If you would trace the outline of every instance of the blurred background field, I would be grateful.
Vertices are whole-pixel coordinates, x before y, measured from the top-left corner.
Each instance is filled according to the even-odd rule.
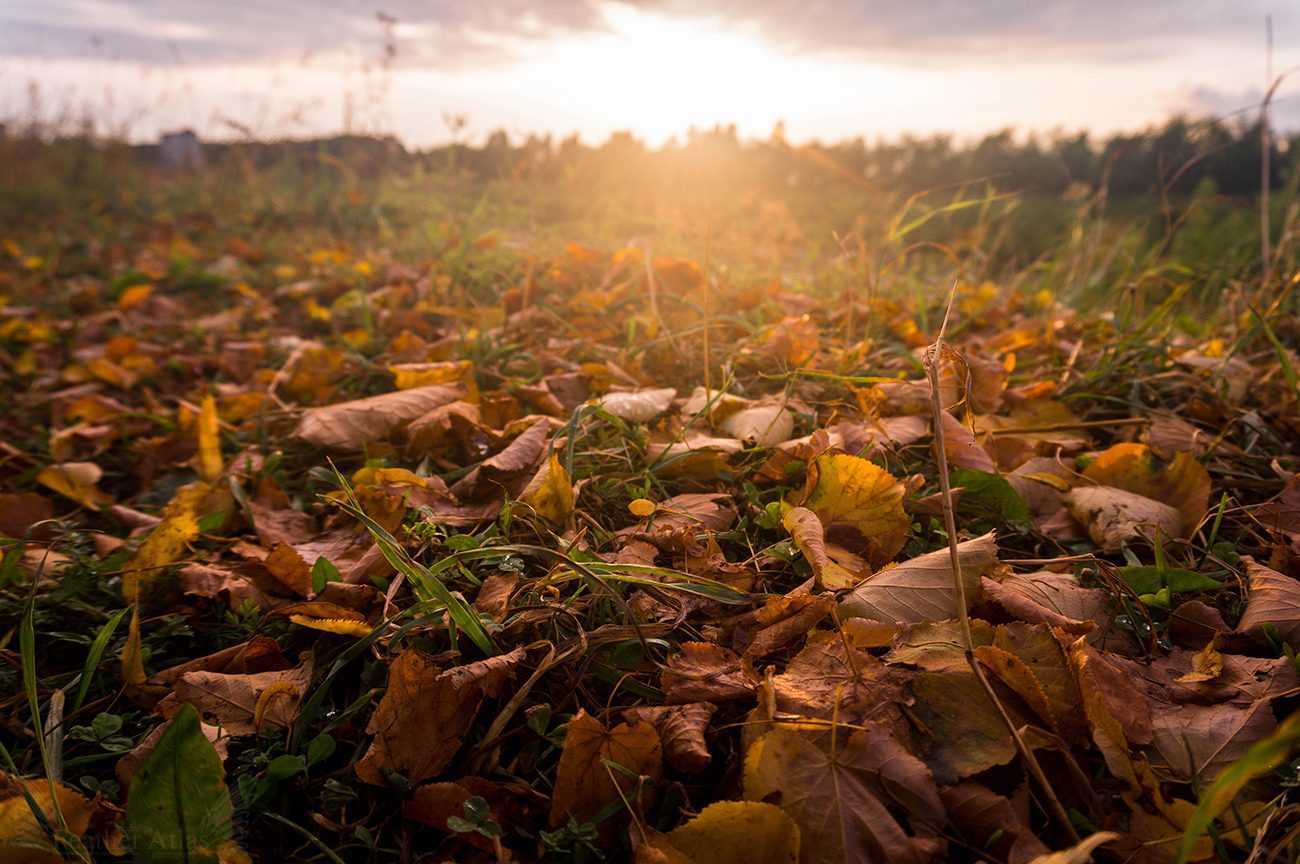
[[[592,146],[572,137],[490,135],[481,146],[457,143],[411,151],[392,137],[340,136],[326,139],[212,143],[172,136],[176,150],[100,138],[47,125],[10,126],[0,143],[0,232],[10,254],[36,261],[45,280],[91,276],[130,281],[129,266],[105,269],[94,245],[142,233],[194,243],[199,271],[220,257],[227,237],[258,245],[268,268],[337,244],[428,272],[473,257],[481,271],[466,289],[473,301],[490,304],[535,261],[575,244],[608,251],[633,245],[653,253],[702,260],[707,249],[724,282],[861,292],[937,292],[951,279],[1051,297],[1084,310],[1157,303],[1179,290],[1189,305],[1223,309],[1224,297],[1250,298],[1266,278],[1261,215],[1265,152],[1268,159],[1270,281],[1294,273],[1298,137],[1262,140],[1260,123],[1179,119],[1142,131],[1094,140],[1086,134],[1022,137],[1008,130],[964,143],[947,136],[792,146],[777,127],[767,139],[741,139],[734,126],[716,126],[654,148],[624,132]]]

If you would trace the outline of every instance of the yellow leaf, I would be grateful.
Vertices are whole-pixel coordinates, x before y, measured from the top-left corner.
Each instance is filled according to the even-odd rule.
[[[48,782],[43,779],[20,780],[10,775],[0,772],[0,844],[6,864],[62,864],[64,856],[53,846],[31,808],[24,792],[31,797],[48,822],[59,829]],[[67,832],[71,837],[79,837],[86,831],[98,805],[68,787],[55,784],[59,809],[68,825]]]
[[[470,388],[474,382],[472,361],[466,360],[455,362],[423,363],[410,363],[393,365],[387,368],[394,374],[394,383],[398,390],[406,390],[422,386],[450,383],[458,381]]]
[[[143,301],[153,292],[154,288],[152,284],[146,283],[132,286],[125,289],[118,297],[117,304],[121,310],[126,311],[138,305]]]
[[[210,394],[204,398],[197,424],[198,463],[198,473],[201,480],[211,484],[220,474],[224,466],[220,450],[219,424],[214,397]]]
[[[565,525],[573,511],[575,501],[571,481],[567,472],[560,463],[557,455],[553,453],[521,494],[520,501],[529,506],[536,515],[553,528],[559,529]]]
[[[836,590],[848,587],[859,581],[860,576],[832,561],[828,556],[825,547],[824,526],[813,512],[803,507],[794,507],[784,515],[782,523],[804,556],[812,566],[817,583],[822,588]]]
[[[421,487],[427,487],[427,481],[408,469],[396,468],[380,468],[367,466],[360,469],[353,474],[352,481],[354,485],[375,486],[398,485],[409,485]]]
[[[363,637],[370,635],[374,628],[361,621],[340,618],[334,619],[320,619],[300,614],[289,615],[290,622],[313,629],[344,635]]]
[[[263,724],[266,713],[273,701],[277,699],[297,699],[302,696],[296,685],[289,681],[281,680],[268,685],[259,695],[255,707],[253,718],[254,727],[260,729]]]
[[[82,462],[66,462],[45,467],[36,477],[37,482],[71,499],[84,506],[92,509],[113,504],[113,498],[97,488],[96,484],[102,476],[102,471],[96,463]]]
[[[138,381],[138,376],[118,364],[103,358],[93,358],[86,363],[87,370],[95,377],[119,389],[129,389]]]
[[[628,508],[631,513],[639,518],[645,518],[655,513],[658,508],[655,504],[647,499],[642,498],[633,500],[629,503]]]
[[[904,546],[911,523],[901,507],[905,490],[902,484],[886,471],[865,459],[847,454],[820,455],[810,466],[807,490],[802,505],[813,512],[828,529],[837,525],[851,525],[864,538],[877,541],[878,553],[872,555],[874,565],[891,558]]]
[[[182,488],[167,508],[161,521],[141,543],[133,557],[124,568],[122,588],[124,597],[130,602],[137,602],[138,598],[161,574],[162,569],[181,560],[186,554],[186,544],[199,537],[198,510],[208,492],[207,484],[196,483]]]
[[[691,864],[792,864],[799,859],[800,831],[796,823],[777,805],[755,801],[719,801],[707,807],[691,820],[666,835],[646,828],[647,845],[665,854],[669,862],[685,861]]]

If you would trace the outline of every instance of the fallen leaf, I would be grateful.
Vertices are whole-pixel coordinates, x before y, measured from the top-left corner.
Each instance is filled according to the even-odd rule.
[[[567,824],[571,816],[581,823],[588,821],[602,809],[621,795],[636,797],[638,793],[637,777],[645,777],[651,785],[659,779],[661,771],[661,743],[653,725],[640,721],[608,729],[582,709],[570,722],[557,769],[549,821],[551,829]],[[598,826],[603,842],[608,843],[613,839],[614,820],[604,820]],[[620,766],[633,776],[607,766],[605,761]]]
[[[306,409],[292,435],[317,446],[347,449],[361,449],[384,439],[396,425],[416,419],[437,407],[465,397],[467,391],[458,384],[437,384],[389,393],[329,406]]]
[[[1157,534],[1162,532],[1169,537],[1181,537],[1184,533],[1183,517],[1178,510],[1153,499],[1112,487],[1102,486],[1083,486],[1071,490],[1062,496],[1062,500],[1072,517],[1079,522],[1102,551],[1115,552],[1132,543],[1152,543]]]
[[[941,549],[883,569],[860,582],[837,608],[841,618],[861,617],[889,623],[898,622],[942,621],[966,614],[972,604],[977,600],[981,577],[990,573],[997,562],[997,550],[992,533],[957,544],[967,609],[959,609],[955,591],[949,549]]]
[[[1270,624],[1275,627],[1283,641],[1294,650],[1300,650],[1300,583],[1256,562],[1247,556],[1242,559],[1246,565],[1248,578],[1246,604],[1238,624],[1237,631],[1251,636],[1261,642],[1266,642],[1263,636],[1264,624]]]
[[[1246,706],[1229,704],[1207,705],[1184,704],[1152,711],[1153,735],[1152,763],[1166,766],[1174,771],[1181,782],[1193,782],[1204,788],[1212,784],[1223,771],[1243,756],[1256,743],[1270,736],[1278,726],[1267,701],[1260,701]]]
[[[631,391],[617,391],[608,393],[599,399],[597,404],[614,416],[633,423],[646,423],[667,410],[678,393],[672,387]]]
[[[104,474],[97,464],[88,462],[66,462],[48,466],[37,473],[36,481],[60,494],[73,500],[85,507],[95,509],[113,504],[113,498],[99,489],[96,485]]]
[[[719,801],[710,805],[690,820],[666,835],[646,827],[645,846],[664,855],[666,864],[797,864],[800,859],[800,829],[778,806],[755,801]],[[637,850],[636,864],[647,864],[654,859],[642,853],[642,847]]]
[[[816,514],[827,529],[827,539],[855,553],[867,552],[866,556],[874,567],[891,560],[904,545],[911,523],[901,507],[906,488],[885,470],[862,458],[845,454],[819,456],[810,466],[806,490],[799,504]]]
[[[1157,458],[1144,444],[1122,443],[1113,446],[1098,456],[1082,473],[1085,478],[1100,486],[1108,486],[1151,499],[1178,510],[1181,516],[1181,532],[1173,536],[1189,537],[1205,515],[1211,483],[1207,469],[1188,453],[1180,452],[1167,465]]]
[[[556,454],[552,453],[521,493],[518,500],[546,525],[555,530],[563,529],[573,511],[575,499],[572,482]]]
[[[800,860],[806,864],[852,864],[856,862],[926,862],[943,860],[947,845],[936,836],[946,820],[936,786],[926,767],[877,726],[869,725],[854,732],[846,728],[808,731],[782,723],[766,733],[746,752],[743,785],[745,799],[753,801],[774,799],[801,829]],[[900,805],[913,832],[909,835],[884,802]]]
[[[703,702],[670,706],[649,706],[628,709],[622,713],[626,720],[647,722],[656,729],[662,743],[664,760],[675,770],[692,774],[701,772],[712,759],[707,746],[705,736],[710,720],[717,710],[717,704]]]
[[[375,736],[371,746],[355,768],[358,777],[370,785],[388,786],[385,768],[403,775],[412,786],[438,774],[451,763],[474,719],[484,698],[496,696],[526,653],[522,647],[509,653],[446,670],[440,669],[425,655],[414,649],[404,650],[390,665],[388,688],[367,725],[367,733]]]
[[[267,724],[283,730],[289,728],[296,719],[311,683],[312,663],[308,661],[292,669],[248,674],[231,674],[202,671],[184,672],[173,687],[175,701],[193,706],[231,735],[239,736],[256,734],[260,728],[254,721],[262,694],[269,688],[282,684],[290,685],[293,692],[266,705],[261,719]]]
[[[794,507],[783,516],[782,523],[812,568],[819,588],[827,590],[839,590],[856,584],[865,574],[852,572],[831,560],[827,555],[824,537],[825,528],[815,513],[803,507]]]
[[[63,864],[65,856],[51,843],[24,794],[29,795],[48,823],[58,826],[50,784],[44,779],[22,780],[0,771],[0,847],[5,847],[4,860],[13,864]],[[85,834],[99,805],[63,784],[53,784],[59,809],[67,823],[69,835],[78,838]]]
[[[964,781],[938,790],[948,816],[959,829],[970,844],[1009,864],[1022,864],[1050,852],[1049,847],[1030,829],[1027,805],[1024,813],[1019,813],[1011,800],[974,781]]]

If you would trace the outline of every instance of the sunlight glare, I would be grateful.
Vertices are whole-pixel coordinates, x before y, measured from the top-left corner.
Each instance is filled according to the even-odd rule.
[[[608,28],[603,35],[560,41],[544,54],[523,65],[515,74],[553,107],[599,119],[604,126],[629,130],[653,146],[692,127],[710,128],[719,123],[735,123],[742,136],[766,136],[780,118],[789,120],[790,106],[800,106],[800,113],[830,110],[855,98],[849,80],[833,63],[782,55],[717,19],[673,19],[642,11],[624,3],[610,2],[599,6]]]

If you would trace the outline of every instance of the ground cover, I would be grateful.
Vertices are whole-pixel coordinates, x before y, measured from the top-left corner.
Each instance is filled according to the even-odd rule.
[[[28,859],[435,861],[755,861],[850,861],[1031,860],[1069,848],[1125,861],[1227,860],[1294,854],[1300,499],[1293,263],[1287,223],[1269,256],[1192,268],[1175,239],[1101,215],[1102,190],[1069,193],[1073,217],[1051,253],[1026,263],[995,254],[1002,194],[985,189],[883,203],[858,215],[859,234],[812,238],[785,204],[628,216],[645,235],[628,245],[587,224],[576,243],[527,208],[539,190],[488,188],[462,175],[311,180],[235,162],[197,175],[161,175],[91,152],[56,176],[95,178],[60,210],[23,210],[0,237],[0,657],[0,742],[6,767],[0,836]],[[28,161],[32,205],[61,195]],[[1228,218],[1237,234],[1220,240],[1236,256],[1252,235]]]

